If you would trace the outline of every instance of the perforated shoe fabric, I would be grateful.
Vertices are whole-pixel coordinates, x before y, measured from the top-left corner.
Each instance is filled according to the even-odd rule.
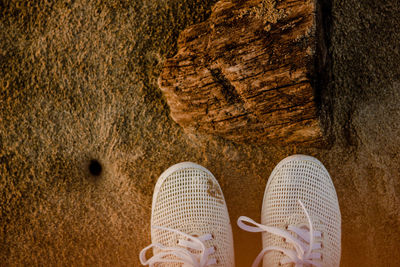
[[[234,266],[234,256],[232,230],[225,200],[221,189],[215,177],[205,168],[197,164],[189,162],[184,162],[175,165],[166,170],[159,178],[156,184],[153,197],[151,223],[152,227],[151,233],[153,253],[153,264],[147,263],[154,266]],[[144,255],[146,251],[142,251],[141,256],[145,262]],[[161,257],[163,260],[154,260]],[[179,262],[186,262],[185,264]]]
[[[287,230],[286,228],[291,225],[306,229],[310,229],[306,212],[308,212],[312,224],[313,230],[321,233],[321,237],[314,240],[315,243],[321,243],[322,248],[313,251],[321,254],[321,260],[314,260],[322,265],[320,266],[332,267],[339,266],[340,262],[341,248],[341,216],[337,197],[335,189],[329,174],[321,162],[312,157],[304,155],[293,155],[282,160],[275,168],[271,174],[267,183],[264,195],[261,218],[261,224]],[[262,237],[263,247],[274,246],[282,247],[288,249],[293,249],[293,245],[287,242],[281,237],[267,232],[263,232]],[[278,251],[270,251],[264,255],[263,263],[263,267],[276,266],[287,256]],[[299,200],[304,205],[304,209],[299,203]],[[297,236],[291,232],[292,235]]]
[[[282,160],[275,168],[271,174],[265,190],[260,224],[245,216],[238,217],[238,226],[246,231],[262,233],[263,249],[256,258],[252,266],[256,267],[263,260],[263,267],[278,266],[288,266],[303,267],[307,266],[324,267],[335,267],[340,265],[341,243],[341,217],[335,189],[331,179],[325,167],[315,158],[303,155],[295,155]]]

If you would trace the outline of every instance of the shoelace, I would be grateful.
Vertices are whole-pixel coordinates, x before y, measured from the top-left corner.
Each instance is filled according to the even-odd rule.
[[[155,265],[155,263],[183,263],[183,267],[206,267],[213,264],[217,264],[216,259],[209,259],[209,256],[215,252],[215,247],[206,248],[204,241],[210,240],[214,237],[210,234],[206,234],[199,237],[195,237],[177,230],[158,226],[152,226],[152,228],[173,232],[187,238],[187,240],[181,239],[178,240],[178,245],[181,247],[167,247],[162,245],[158,243],[154,243],[148,246],[141,251],[139,256],[140,260],[143,265],[148,265],[151,267]],[[154,255],[149,259],[146,259],[146,252],[153,247],[155,247],[161,250],[161,252]],[[199,254],[195,254],[188,250],[190,249],[195,250],[202,252]],[[171,258],[173,255],[176,259]]]
[[[296,267],[301,267],[304,265],[309,265],[317,267],[321,267],[322,265],[320,261],[315,261],[323,259],[321,253],[311,251],[322,248],[322,243],[315,243],[314,238],[317,237],[321,237],[321,232],[317,231],[314,231],[311,219],[303,203],[299,199],[299,202],[305,213],[308,221],[308,229],[301,228],[289,225],[285,231],[279,228],[268,226],[256,223],[255,221],[242,215],[238,220],[238,226],[244,230],[251,232],[268,232],[280,236],[289,243],[293,245],[294,249],[287,249],[277,246],[268,246],[261,251],[253,263],[252,267],[257,267],[261,261],[265,253],[272,251],[279,251],[287,256],[279,263],[282,264],[294,263]],[[289,231],[296,233],[304,242],[298,238],[294,237]],[[256,226],[250,226],[244,223],[245,222]]]

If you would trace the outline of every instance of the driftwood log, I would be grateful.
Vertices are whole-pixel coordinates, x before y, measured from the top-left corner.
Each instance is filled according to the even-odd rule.
[[[317,114],[317,105],[315,100],[314,81],[317,70],[322,64],[324,51],[318,36],[319,26],[316,0],[287,0],[279,1],[271,0],[237,1],[221,0],[213,8],[210,18],[204,22],[192,26],[181,33],[178,42],[178,53],[165,61],[158,83],[170,107],[171,117],[187,131],[218,135],[236,142],[255,142],[259,143],[272,142],[283,144],[317,143],[321,142],[322,132]]]

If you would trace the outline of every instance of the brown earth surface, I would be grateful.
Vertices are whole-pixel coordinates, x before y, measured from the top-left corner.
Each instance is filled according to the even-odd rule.
[[[25,265],[64,266],[139,266],[138,253],[150,240],[149,222],[153,187],[160,173],[174,163],[192,161],[207,167],[217,178],[224,192],[233,225],[237,266],[248,266],[261,249],[261,236],[239,230],[234,221],[242,214],[259,220],[264,187],[273,168],[281,159],[294,153],[310,154],[321,160],[330,172],[337,191],[342,214],[342,266],[400,266],[400,47],[400,2],[396,0],[381,1],[367,0],[326,1],[329,29],[330,52],[332,56],[332,76],[321,96],[321,120],[329,126],[331,145],[323,148],[251,144],[239,145],[216,137],[188,135],[170,119],[168,106],[156,84],[162,62],[176,52],[176,42],[179,32],[190,25],[206,19],[215,1],[187,0],[97,1],[0,1],[0,262],[1,266]],[[98,160],[104,168],[100,176],[89,175],[88,164],[93,159]]]

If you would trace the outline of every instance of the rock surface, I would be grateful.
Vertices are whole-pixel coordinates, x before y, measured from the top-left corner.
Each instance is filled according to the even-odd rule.
[[[210,18],[203,22],[190,27],[181,33],[178,42],[178,53],[165,62],[159,80],[159,85],[165,95],[171,111],[171,117],[189,132],[196,133],[214,134],[238,142],[250,141],[254,143],[273,142],[282,144],[297,143],[318,143],[323,135],[317,115],[317,106],[314,94],[316,64],[322,60],[318,56],[322,46],[317,41],[317,5],[315,0],[299,1],[276,1],[267,0],[237,1],[221,0],[213,8]]]

